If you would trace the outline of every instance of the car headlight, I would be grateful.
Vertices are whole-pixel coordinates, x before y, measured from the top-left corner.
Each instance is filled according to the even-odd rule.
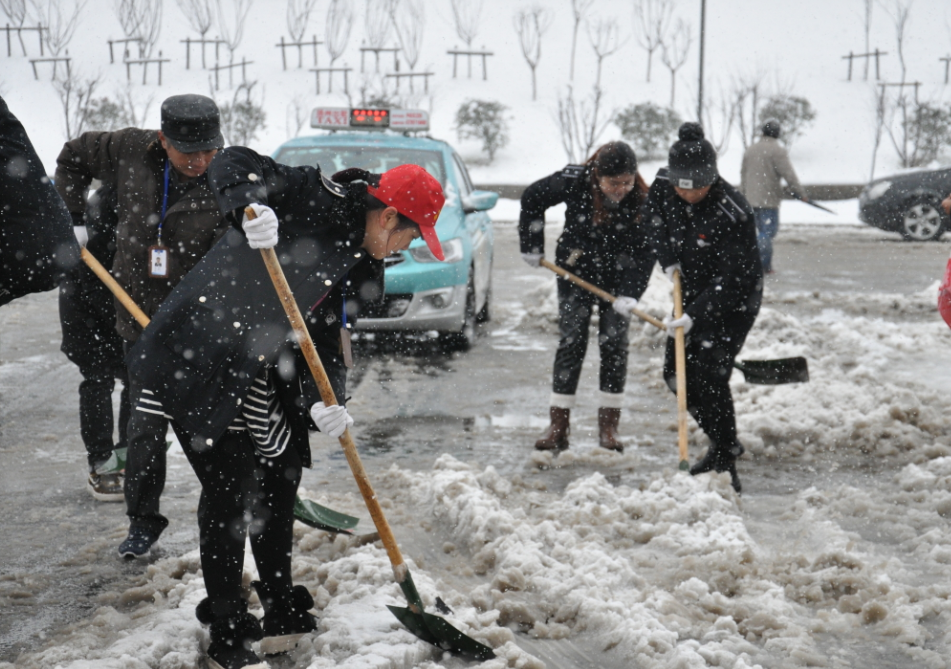
[[[461,261],[464,257],[462,240],[458,238],[454,238],[446,241],[441,241],[441,245],[446,263],[453,263]],[[430,263],[439,262],[427,246],[425,244],[409,249],[409,253],[416,262],[423,263]]]
[[[870,187],[867,191],[867,196],[868,200],[876,200],[886,193],[892,185],[892,182],[885,180],[887,181],[882,181]]]

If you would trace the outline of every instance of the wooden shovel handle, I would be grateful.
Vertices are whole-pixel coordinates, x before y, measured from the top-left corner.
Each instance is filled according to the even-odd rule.
[[[81,258],[99,278],[110,290],[135,319],[141,327],[145,328],[150,322],[149,317],[145,314],[98,260],[83,246],[81,249]]]
[[[278,260],[273,248],[261,249],[261,253],[271,278],[311,372],[317,384],[321,398],[326,406],[338,405],[333,389]],[[397,582],[402,583],[408,573],[406,566],[393,534],[371,485],[350,432],[347,428],[339,439],[349,465],[391,562]],[[249,220],[255,217],[253,211],[249,208],[244,211]]]
[[[540,262],[540,265],[552,271],[563,278],[591,292],[605,301],[612,303],[616,300],[616,297],[596,286],[582,279],[576,275],[566,270],[543,258]],[[646,313],[636,308],[631,310],[632,314],[660,329],[665,329],[665,325],[661,321]]]
[[[675,358],[678,413],[678,443],[681,468],[688,462],[687,406],[685,346],[685,337],[683,327],[678,327],[675,331]],[[680,269],[675,269],[673,275],[674,316],[678,318],[683,317],[683,304]]]

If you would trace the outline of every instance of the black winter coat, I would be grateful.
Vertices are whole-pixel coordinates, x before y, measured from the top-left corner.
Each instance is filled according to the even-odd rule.
[[[522,195],[519,228],[521,253],[543,253],[545,216],[547,208],[566,202],[566,217],[564,229],[557,243],[555,263],[613,294],[639,298],[647,286],[654,262],[646,228],[640,221],[639,205],[643,195],[637,186],[615,209],[606,223],[597,226],[593,224],[594,207],[589,167],[570,165],[562,170],[531,184]]]
[[[684,310],[693,320],[696,333],[700,334],[709,328],[720,329],[735,321],[748,331],[760,309],[763,287],[763,272],[757,244],[757,236],[753,211],[744,197],[730,184],[718,177],[707,196],[697,204],[691,205],[677,195],[667,176],[667,168],[661,168],[651,187],[644,208],[644,219],[650,229],[651,241],[657,260],[665,269],[677,263],[681,264]]]
[[[309,463],[306,434],[309,407],[321,399],[300,352],[292,343],[294,336],[259,251],[250,248],[243,234],[233,229],[188,273],[162,305],[127,359],[131,376],[142,386],[155,392],[169,415],[194,436],[193,445],[201,450],[215,443],[235,418],[255,377],[265,365],[277,365],[278,392],[305,463]],[[340,355],[341,283],[348,276],[347,314],[350,324],[357,320],[361,302],[378,299],[383,295],[383,262],[374,260],[361,247],[365,229],[365,184],[342,186],[324,177],[317,168],[283,166],[244,147],[233,147],[219,153],[207,172],[222,213],[230,214],[253,202],[270,205],[280,220],[280,240],[275,250],[340,402],[345,399],[345,369]]]
[[[79,247],[72,229],[72,220],[66,206],[54,188],[23,126],[0,97],[0,306],[30,293],[52,290],[68,271],[80,262]]]

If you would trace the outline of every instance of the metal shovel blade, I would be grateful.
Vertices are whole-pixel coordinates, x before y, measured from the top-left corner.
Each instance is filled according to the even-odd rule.
[[[491,648],[465,635],[441,617],[426,613],[416,613],[405,607],[399,607],[387,605],[387,607],[407,629],[420,639],[437,647],[444,651],[448,651],[471,660],[482,661],[494,658],[495,654]]]
[[[807,360],[803,357],[758,361],[750,360],[735,362],[734,366],[742,372],[747,383],[762,385],[776,385],[805,382],[809,382],[809,376]]]
[[[348,534],[353,534],[349,531],[358,524],[359,519],[334,510],[298,496],[295,501],[293,513],[295,519],[311,527],[325,531]]]

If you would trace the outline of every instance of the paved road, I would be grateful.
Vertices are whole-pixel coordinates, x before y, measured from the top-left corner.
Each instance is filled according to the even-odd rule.
[[[114,596],[141,577],[148,564],[121,562],[113,552],[127,529],[122,505],[96,503],[85,490],[85,455],[78,433],[77,400],[78,372],[61,353],[55,293],[27,297],[0,309],[0,585],[0,661],[13,661],[21,651],[36,648],[67,625],[104,603],[119,605]],[[549,490],[558,490],[574,477],[588,474],[584,467],[540,472],[531,464],[530,445],[544,423],[555,338],[551,325],[537,324],[522,311],[542,299],[550,275],[526,268],[517,255],[514,225],[498,225],[494,279],[495,316],[476,346],[467,354],[445,355],[426,342],[396,348],[374,344],[361,347],[360,361],[351,384],[351,411],[357,420],[354,433],[371,475],[395,462],[406,468],[428,470],[437,454],[445,452],[481,465],[492,464],[504,474],[542,477]],[[766,281],[772,301],[803,291],[848,296],[876,292],[907,294],[920,292],[941,276],[951,243],[911,244],[868,228],[785,228],[776,243],[776,273]],[[163,508],[172,521],[153,560],[197,547],[195,520],[198,486],[181,452],[173,448]],[[674,421],[670,402],[649,356],[631,356],[628,407],[638,413],[638,435],[666,444]],[[305,473],[304,486],[311,490],[353,491],[344,460],[334,444],[319,435],[313,439],[317,468]],[[611,473],[612,480],[635,485],[669,461],[645,448],[636,469]],[[581,396],[573,435],[582,443],[595,440],[596,397]],[[554,654],[548,666],[571,665],[578,646]],[[581,388],[596,389],[596,365],[588,361]],[[807,485],[808,474],[785,473],[782,486]],[[789,309],[809,309],[809,304],[793,304]]]

